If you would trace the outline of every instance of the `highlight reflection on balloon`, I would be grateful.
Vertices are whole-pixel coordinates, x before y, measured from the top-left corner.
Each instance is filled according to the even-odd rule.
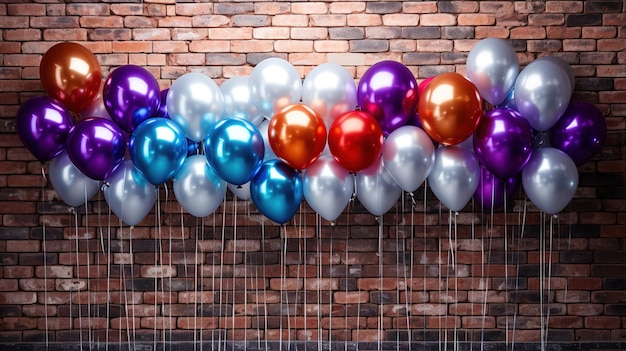
[[[331,127],[328,133],[328,144],[331,154],[340,165],[351,172],[357,172],[363,170],[373,163],[380,157],[382,150],[384,138],[383,132],[377,120],[370,114],[364,111],[349,111],[336,118]]]
[[[227,187],[226,182],[217,175],[209,165],[206,159],[203,155],[195,155],[186,158],[174,177],[173,189],[177,200],[184,209],[191,214],[197,217],[204,217],[214,212],[221,204],[226,193]]]
[[[112,212],[118,216],[123,222],[131,226],[139,224],[152,209],[156,201],[157,188],[146,180],[144,176],[136,169],[131,160],[124,160],[116,170],[107,178],[104,186],[102,187],[105,200]]]
[[[478,161],[472,152],[455,146],[449,147],[440,147],[435,152],[435,162],[432,170],[428,178],[428,183],[436,197],[447,207],[453,211],[461,211],[469,201],[476,190],[479,182],[480,172],[480,167]]]
[[[329,221],[333,221],[338,218],[348,204],[354,192],[354,176],[338,164],[332,157],[326,156],[321,156],[318,160],[305,170],[303,177],[303,181],[304,197],[309,205],[323,218]]]
[[[264,163],[252,179],[250,188],[252,200],[259,211],[268,218],[273,221],[280,224],[285,223],[291,219],[298,209],[303,197],[302,181],[298,172],[286,164],[279,160],[271,160]]]
[[[516,54],[514,50],[507,41],[497,38],[486,38],[479,41],[470,51],[467,58],[467,75],[477,88],[481,97],[492,105],[498,105],[503,102],[514,85],[519,72],[519,62]]]
[[[89,178],[85,175],[73,164],[66,151],[51,160],[49,170],[50,183],[60,197],[67,205],[75,207],[83,204],[96,194],[100,187],[100,181]]]

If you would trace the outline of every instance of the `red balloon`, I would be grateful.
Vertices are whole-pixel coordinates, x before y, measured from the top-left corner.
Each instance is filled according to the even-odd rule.
[[[425,90],[428,85],[435,77],[436,76],[430,76],[432,77],[425,78],[418,86],[418,91],[420,96],[423,95]]]
[[[80,44],[69,42],[63,42],[52,46],[44,55],[39,66],[40,80],[44,89],[50,96],[60,100],[70,111],[77,112],[84,111],[98,94],[102,79],[101,67],[95,56],[86,48]]]
[[[440,74],[431,80],[425,88],[418,105],[419,117],[424,130],[435,140],[445,145],[455,145],[464,141],[473,134],[477,127],[483,112],[481,99],[478,91],[474,84],[459,74],[452,72]]]
[[[381,156],[384,138],[383,132],[379,123],[371,114],[364,111],[349,111],[337,117],[330,127],[328,138],[328,142],[331,153],[337,162],[348,171],[355,172],[361,171],[369,166]]]
[[[314,110],[307,106],[302,104],[297,103],[288,105],[284,107],[274,114],[270,121],[268,128],[268,141],[276,156],[291,167],[297,170],[302,170],[306,168],[316,161],[324,150],[326,143],[326,128],[323,120]]]

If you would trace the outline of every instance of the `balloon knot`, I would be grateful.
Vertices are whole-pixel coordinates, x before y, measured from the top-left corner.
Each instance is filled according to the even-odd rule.
[[[553,214],[553,219],[558,219],[559,215],[557,214]]]
[[[333,227],[335,226],[335,222],[334,221],[330,221],[330,226]]]
[[[459,216],[459,212],[457,211],[455,211],[455,214],[454,212],[455,216]]]
[[[242,185],[237,185],[236,189],[237,188],[238,189],[242,189],[243,188]]]
[[[72,214],[75,214],[76,212],[74,207],[73,206],[69,206],[71,207],[68,207],[68,212]]]

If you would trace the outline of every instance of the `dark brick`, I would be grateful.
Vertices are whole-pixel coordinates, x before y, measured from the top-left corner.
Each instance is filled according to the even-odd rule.
[[[547,340],[550,341],[556,341],[560,342],[567,341],[574,341],[575,339],[575,331],[570,329],[559,329],[549,328],[548,332],[547,333]]]
[[[18,254],[14,253],[0,253],[0,265],[17,265],[18,263]]]
[[[368,2],[366,5],[366,12],[369,13],[381,14],[398,13],[402,11],[402,2]]]
[[[0,305],[0,315],[4,317],[18,317],[22,315],[20,306],[10,305]]]
[[[254,5],[251,1],[247,3],[216,3],[214,6],[214,14],[225,15],[235,15],[247,13],[252,13],[254,10]]]
[[[232,18],[232,23],[233,27],[264,27],[270,25],[270,19],[268,16],[258,15],[233,15]]]
[[[594,254],[595,257],[594,260],[595,263],[620,263],[624,262],[624,257],[626,257],[626,251],[597,251],[595,252],[589,252]]]
[[[575,90],[598,91],[606,91],[613,90],[614,86],[614,80],[611,78],[575,78]]]
[[[603,199],[607,198],[616,199],[626,199],[626,186],[613,186],[609,187],[598,187],[596,191],[597,193],[597,197]]]
[[[396,292],[378,291],[374,291],[370,292],[370,302],[373,303],[379,303],[388,304],[392,303],[394,304],[398,303],[397,293]]]
[[[514,291],[510,293],[510,301],[513,303],[539,303],[542,301],[541,297],[543,296],[543,303],[549,302],[550,292],[528,291]]]
[[[218,304],[220,305],[204,304],[199,309],[199,315],[206,317],[232,316],[233,311],[233,306],[229,304]]]
[[[417,53],[413,52],[411,53],[407,53],[403,54],[403,60],[404,64],[409,65],[422,65],[426,64],[433,65],[440,63],[440,53]]]
[[[260,62],[265,59],[273,57],[277,57],[285,59],[287,59],[287,54],[269,53],[251,53],[246,55],[246,62],[251,65],[255,66]],[[210,235],[209,236],[205,236],[204,239],[208,239],[213,238],[215,237]],[[267,234],[265,238],[268,238]]]
[[[539,266],[535,264],[523,264],[519,266],[518,272],[518,276],[521,277],[535,277],[539,276]]]
[[[437,330],[413,330],[412,333],[412,339],[416,341],[440,341],[441,339],[441,331]]]
[[[130,279],[125,281],[125,286],[127,290],[144,291],[155,291],[156,287],[157,287],[157,283],[154,278],[136,278],[134,279]]]
[[[342,40],[365,39],[365,31],[363,28],[349,27],[340,27],[336,28],[328,28],[329,34],[329,38],[333,40]]]
[[[19,253],[19,264],[24,266],[35,265],[44,265],[44,255],[41,253]],[[49,265],[58,263],[58,257],[56,253],[46,253],[45,258],[45,263]]]
[[[440,27],[406,27],[402,29],[402,38],[411,39],[436,39],[441,38],[441,31]]]
[[[196,340],[197,336],[195,332],[194,331],[180,330],[166,330],[164,334],[165,340],[168,341],[183,341]]]
[[[247,252],[244,257],[246,263],[251,265],[270,264],[278,264],[280,259],[280,254],[277,252]]]
[[[605,306],[605,314],[607,315],[611,315],[626,316],[626,304],[610,304]]]
[[[0,227],[0,240],[23,240],[30,239],[29,228],[7,227]]]
[[[623,9],[623,5],[622,1],[585,1],[585,13],[597,13],[601,14],[610,13],[621,13]]]
[[[501,341],[505,339],[505,330],[501,330],[496,329],[492,330],[488,330],[474,331],[473,334],[473,340],[490,341]],[[498,348],[496,346],[496,348],[494,350]]]
[[[45,228],[45,240],[60,240],[64,239],[63,228]],[[31,228],[30,233],[30,239],[43,240],[44,238],[44,227],[34,227],[36,228]]]
[[[563,251],[559,253],[559,263],[591,263],[593,260],[593,252],[587,251]]]
[[[591,276],[598,277],[604,277],[608,276],[615,277],[626,277],[626,264],[595,264],[591,266]]]
[[[385,332],[386,336],[385,340],[394,341],[409,341],[409,331],[405,329],[401,329],[399,330],[386,330]]]
[[[516,314],[517,310],[517,305],[512,303],[498,303],[496,304],[489,304],[487,305],[488,315],[493,316],[501,316],[512,315]]]
[[[610,277],[612,278],[604,278],[603,281],[603,287],[602,285],[603,290],[626,290],[626,279],[624,278],[616,278]]]
[[[177,278],[170,279],[164,279],[162,283],[164,291],[187,291],[194,290],[195,286],[195,283],[193,279]],[[185,270],[178,270],[179,272],[183,272]]]
[[[468,54],[467,52],[445,52],[441,53],[441,63],[444,64],[462,64],[466,63]]]
[[[566,27],[583,26],[597,26],[602,24],[602,14],[569,14],[566,19]]]
[[[444,27],[442,33],[441,37],[445,39],[467,39],[474,38],[475,32],[474,27]]]

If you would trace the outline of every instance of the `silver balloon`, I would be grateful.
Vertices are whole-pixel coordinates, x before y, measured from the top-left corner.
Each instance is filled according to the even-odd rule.
[[[221,204],[225,196],[227,188],[227,184],[212,170],[205,155],[194,155],[185,159],[173,179],[173,187],[176,198],[180,205],[189,213],[197,217],[204,217],[214,212]]]
[[[224,98],[224,108],[222,114],[224,118],[237,118],[246,119],[258,127],[264,119],[263,115],[258,109],[255,103],[251,99],[249,87],[249,77],[239,76],[230,78],[223,83],[220,87]]]
[[[51,184],[60,197],[67,205],[75,207],[82,205],[97,193],[100,187],[100,182],[90,178],[82,173],[71,161],[66,151],[64,151],[50,161],[49,174]]]
[[[331,222],[337,219],[346,207],[350,200],[354,191],[354,176],[342,167],[332,157],[326,156],[321,156],[310,166],[305,170],[303,178],[303,193],[306,201],[321,217]]]
[[[519,61],[515,52],[508,42],[502,39],[494,38],[487,38],[481,40],[473,46],[468,55],[466,62],[466,69],[468,77],[477,88],[482,98],[494,106],[503,102],[514,85],[519,72]]]
[[[273,151],[270,144],[269,143],[268,128],[269,126],[270,120],[266,119],[258,126],[258,129],[262,136],[264,143],[264,151],[265,149],[264,157],[264,161],[266,161],[274,159],[278,159],[278,158]]]
[[[558,120],[568,107],[571,95],[571,88],[570,81],[565,71],[557,64],[549,60],[535,60],[523,69],[518,76],[514,89],[514,101],[520,114],[530,123],[532,128],[539,131],[545,131],[552,127]]]
[[[522,184],[524,190],[531,202],[541,210],[549,214],[556,214],[563,210],[573,197],[578,186],[579,177],[575,163],[567,154],[555,148],[549,147],[534,151],[528,163],[524,167],[522,171]]]
[[[391,132],[385,140],[383,144],[382,156],[384,166],[395,181],[404,191],[413,192],[421,185],[431,172],[434,162],[435,149],[432,141],[428,135],[421,129],[415,126],[405,125]]]
[[[112,119],[104,104],[103,99],[102,91],[103,89],[104,81],[103,81],[96,96],[83,111],[80,112],[81,117],[84,118],[95,117],[104,118],[109,120],[113,120]]]
[[[356,173],[356,196],[360,203],[372,214],[376,216],[381,216],[390,210],[397,202],[402,194],[402,190],[385,168],[381,157],[365,169]]]
[[[244,200],[250,200],[251,198],[250,182],[248,182],[241,185],[236,185],[228,183],[227,188],[238,198]]]
[[[103,185],[103,191],[105,199],[111,210],[115,214],[125,223],[131,226],[136,225],[141,222],[154,206],[156,199],[157,188],[146,179],[135,167],[131,160],[124,160],[108,179],[106,179],[107,184]]]
[[[288,105],[299,102],[302,94],[302,81],[298,72],[292,64],[285,60],[277,57],[271,57],[263,60],[254,67],[249,77],[249,83],[251,100],[254,102],[259,110],[266,118],[271,119],[275,112]]]
[[[575,76],[572,69],[570,65],[561,59],[557,57],[553,56],[545,56],[538,58],[534,61],[539,61],[544,60],[552,62],[558,65],[565,71],[569,79],[570,84],[571,88],[571,92],[573,93],[575,89]]]
[[[302,102],[317,112],[323,119],[328,130],[333,122],[339,115],[355,109],[357,102],[357,90],[355,80],[343,66],[333,63],[324,63],[313,68],[305,78],[303,82],[302,93]]]
[[[179,125],[183,130],[187,138],[193,141],[198,142],[203,141],[206,137],[211,127],[222,118],[224,100],[222,92],[217,84],[209,77],[201,73],[195,72],[191,72],[181,76],[174,81],[168,92],[166,100],[167,112],[171,119]]]
[[[480,174],[480,166],[474,154],[467,150],[455,146],[438,148],[435,152],[435,160],[433,168],[428,178],[429,185],[437,198],[448,208],[453,211],[458,211],[462,210],[472,197],[478,186]]]

